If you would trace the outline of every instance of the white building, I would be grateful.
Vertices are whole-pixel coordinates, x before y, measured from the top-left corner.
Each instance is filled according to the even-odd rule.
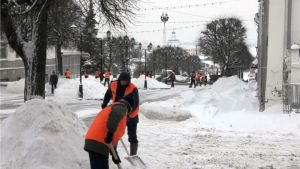
[[[300,43],[300,0],[259,0],[259,13],[257,14],[255,19],[258,24],[258,69],[259,67],[258,76],[258,82],[260,106],[261,111],[265,110],[265,106],[270,106],[274,101],[283,100],[284,104],[287,104],[290,96],[296,94],[300,95],[299,93],[293,93],[293,91],[288,91],[292,84],[300,84],[300,64],[299,49],[291,49],[291,46],[295,43]]]
[[[176,32],[173,30],[172,34],[170,38],[167,43],[167,45],[175,47],[179,47],[180,46],[180,42],[176,37]]]
[[[15,81],[25,77],[25,74],[24,65],[21,58],[17,55],[15,51],[10,47],[6,39],[4,34],[1,34],[0,43],[1,50],[0,57],[0,81]],[[80,52],[72,50],[62,50],[62,54],[63,71],[67,69],[71,70],[73,77],[75,76],[79,76],[80,53]],[[57,72],[57,64],[56,51],[55,47],[48,47],[47,50],[46,72],[45,77],[47,82],[53,70]],[[88,54],[84,54],[85,56]]]

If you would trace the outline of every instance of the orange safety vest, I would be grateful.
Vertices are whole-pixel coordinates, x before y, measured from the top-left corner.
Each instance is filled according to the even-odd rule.
[[[71,76],[71,71],[66,71],[65,76],[66,74],[66,77],[70,78]]]
[[[115,102],[117,90],[118,81],[114,81],[110,83],[112,84],[111,85],[110,88],[112,92],[112,99],[113,103]],[[126,88],[124,96],[126,96],[132,93],[136,87],[133,83],[130,83],[128,87],[127,85],[127,88]],[[139,111],[139,106],[137,106],[130,114],[129,112],[129,116],[130,118],[134,118],[138,115]]]
[[[105,142],[105,138],[107,134],[108,130],[107,127],[107,123],[109,116],[111,112],[112,107],[111,105],[106,107],[100,112],[98,114],[94,119],[89,129],[86,134],[85,139],[88,140],[94,140],[104,144],[106,144]],[[117,144],[120,139],[121,139],[125,132],[126,126],[126,121],[127,119],[126,114],[121,120],[119,124],[118,125],[113,137],[112,144],[115,145]]]
[[[106,78],[110,78],[110,73],[107,71],[106,70],[104,77]]]

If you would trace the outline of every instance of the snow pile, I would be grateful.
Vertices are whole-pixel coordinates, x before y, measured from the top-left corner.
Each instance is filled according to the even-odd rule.
[[[294,115],[282,114],[282,105],[279,103],[268,109],[264,112],[258,112],[258,101],[257,101],[255,88],[252,83],[248,84],[241,81],[236,76],[227,78],[221,78],[208,90],[198,93],[196,97],[197,101],[187,105],[187,109],[196,117],[199,119],[202,127],[215,128],[223,130],[244,131],[264,131],[281,132],[285,133],[288,132],[300,134],[300,114]]]
[[[142,104],[141,109],[141,113],[147,117],[148,119],[159,120],[181,121],[185,120],[191,117],[191,113],[189,111],[182,109],[180,105],[178,106],[176,106],[176,100],[168,100],[168,102],[163,101],[159,102],[151,103],[145,102],[147,103]]]
[[[176,79],[176,81],[183,82],[184,82],[188,81],[188,77],[180,75],[175,75]]]
[[[170,86],[169,86],[164,83],[162,83],[158,81],[155,79],[147,77],[147,88],[150,89],[157,89],[170,88]],[[131,79],[131,82],[135,84],[137,88],[142,89],[144,88],[144,84],[145,78],[144,76],[140,76],[139,78],[135,78]]]
[[[86,129],[84,124],[71,112],[65,110],[64,106],[52,101],[46,102],[42,100],[35,99],[35,100],[28,101],[22,106],[17,109],[15,114],[11,115],[3,121],[1,139],[1,154],[2,158],[1,163],[1,168],[6,169],[68,169],[77,169],[88,168],[89,165],[88,156],[83,149],[84,140],[84,136]]]
[[[96,80],[94,76],[90,76],[87,78],[82,77],[83,93],[83,98],[86,99],[98,99],[103,98],[105,93],[107,89],[107,87],[104,87],[100,82],[99,78],[97,79]],[[79,78],[71,79],[60,78],[58,84],[57,88],[55,91],[55,97],[65,97],[78,98],[79,84]]]
[[[15,93],[19,94],[24,93],[24,89],[25,79],[20,79],[20,80],[12,82],[7,82],[7,86],[6,89],[8,93]]]

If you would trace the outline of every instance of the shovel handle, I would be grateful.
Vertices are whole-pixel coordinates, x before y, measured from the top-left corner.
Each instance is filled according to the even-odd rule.
[[[107,144],[112,153],[112,156],[116,159],[118,159],[118,157],[112,144]],[[117,164],[118,168],[118,169],[122,169],[121,165],[119,164]]]
[[[125,144],[122,139],[123,138],[120,139],[123,146],[128,156],[130,156],[130,154]]]

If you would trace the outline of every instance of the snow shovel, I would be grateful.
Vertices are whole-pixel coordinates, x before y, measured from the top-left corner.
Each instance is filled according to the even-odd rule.
[[[129,163],[138,168],[145,169],[146,169],[146,165],[139,156],[135,155],[130,156],[129,152],[125,144],[121,138],[121,142],[128,156],[129,157],[125,157],[126,160],[130,162]]]
[[[118,159],[118,157],[112,144],[107,144],[112,153],[112,156],[116,159]],[[122,169],[121,165],[119,164],[117,164],[118,169]]]

